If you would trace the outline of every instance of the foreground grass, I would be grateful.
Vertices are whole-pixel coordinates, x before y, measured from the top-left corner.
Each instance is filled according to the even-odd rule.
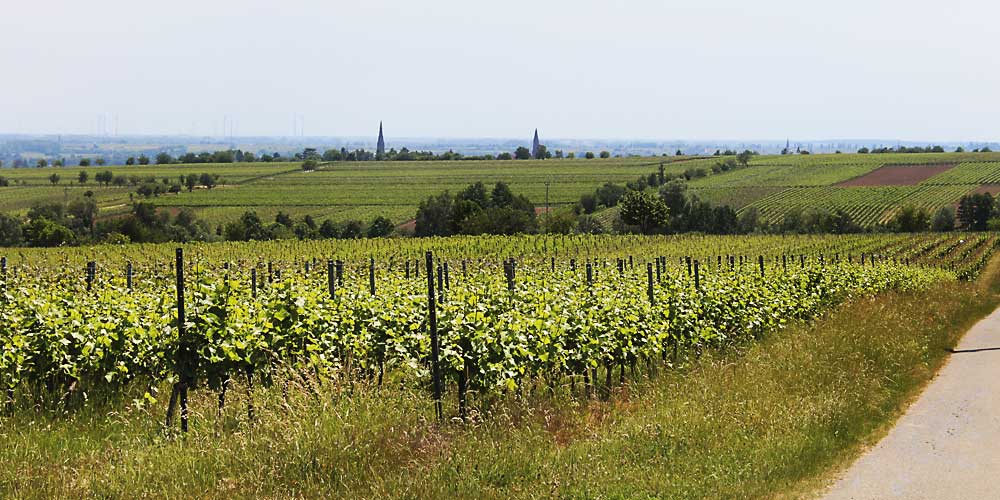
[[[0,419],[0,495],[7,497],[195,497],[532,498],[551,496],[570,498],[757,498],[806,494],[824,474],[853,457],[863,444],[888,426],[906,402],[930,379],[962,332],[1000,303],[998,265],[992,264],[980,284],[945,284],[927,292],[891,294],[850,303],[809,324],[796,325],[743,349],[705,355],[691,368],[623,388],[608,402],[582,401],[559,395],[495,404],[489,415],[473,423],[436,426],[427,420],[433,414],[425,394],[395,389],[325,388],[321,404],[294,389],[287,407],[278,390],[255,394],[259,420],[252,426],[245,425],[245,399],[232,395],[222,420],[215,418],[215,397],[202,391],[196,398],[193,432],[182,439],[159,430],[162,407],[139,411],[126,404],[107,406],[123,412],[93,409],[60,418],[28,413]]]

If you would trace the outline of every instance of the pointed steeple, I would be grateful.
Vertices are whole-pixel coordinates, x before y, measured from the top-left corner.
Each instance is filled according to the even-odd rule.
[[[536,127],[534,134],[532,145],[531,154],[532,158],[537,158],[540,144],[538,133],[538,129]]]
[[[385,146],[383,132],[383,126],[381,121],[380,121],[376,152],[376,157],[380,159],[380,158],[384,157],[385,151]]]

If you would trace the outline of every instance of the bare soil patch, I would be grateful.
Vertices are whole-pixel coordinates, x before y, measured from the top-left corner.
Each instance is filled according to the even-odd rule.
[[[995,197],[1000,193],[1000,184],[988,184],[980,186],[969,194],[979,194],[988,193]]]
[[[903,164],[885,165],[867,174],[842,182],[837,186],[846,187],[915,185],[925,180],[955,167],[955,163],[943,163],[941,164]]]
[[[397,226],[397,229],[402,232],[409,234],[415,232],[416,223],[416,219],[411,219]]]

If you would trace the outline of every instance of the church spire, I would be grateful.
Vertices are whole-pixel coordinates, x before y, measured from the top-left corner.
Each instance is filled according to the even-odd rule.
[[[381,159],[385,154],[385,146],[383,132],[383,126],[381,121],[380,121],[376,152],[376,158]]]
[[[537,158],[540,146],[540,143],[538,134],[538,130],[536,127],[534,134],[532,145],[531,154],[532,158]]]

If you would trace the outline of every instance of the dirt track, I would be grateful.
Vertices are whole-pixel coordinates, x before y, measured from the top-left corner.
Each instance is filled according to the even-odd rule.
[[[826,500],[896,499],[919,500],[1000,499],[1000,341],[1000,308],[974,326],[964,337],[939,374],[884,439],[854,463],[822,498]]]

